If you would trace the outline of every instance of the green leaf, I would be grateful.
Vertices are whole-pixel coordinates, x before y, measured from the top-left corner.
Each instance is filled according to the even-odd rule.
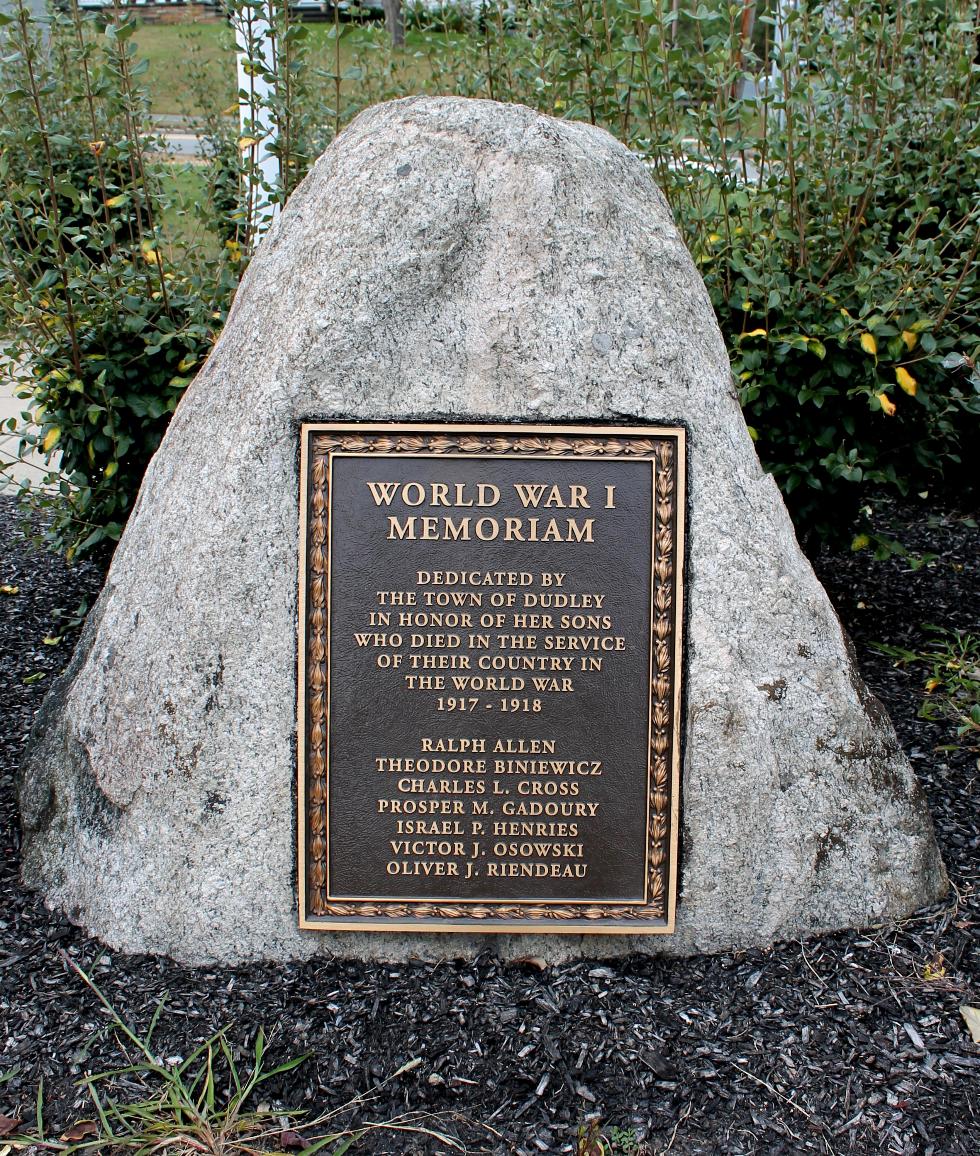
[[[67,197],[76,204],[80,202],[80,192],[65,178],[59,177],[54,180],[55,191]]]
[[[137,27],[136,22],[127,18],[115,25],[111,24],[106,26],[106,35],[111,37],[120,42],[124,42],[133,36]]]

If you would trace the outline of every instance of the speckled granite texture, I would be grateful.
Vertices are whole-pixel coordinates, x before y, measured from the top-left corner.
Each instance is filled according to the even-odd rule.
[[[943,895],[947,884],[925,804],[888,719],[859,681],[837,618],[798,545],[775,484],[761,471],[731,387],[728,359],[705,291],[662,198],[639,161],[601,130],[489,102],[416,98],[370,109],[336,140],[291,200],[247,272],[225,332],[181,404],[161,446],[71,667],[44,703],[23,770],[24,878],[85,927],[118,949],[165,953],[190,963],[323,954],[382,957],[465,955],[492,946],[506,956],[534,954],[552,960],[639,950],[680,954],[752,945],[900,916]],[[669,938],[307,934],[296,929],[294,820],[298,422],[330,418],[684,423],[689,431],[688,589],[681,876],[676,934]]]

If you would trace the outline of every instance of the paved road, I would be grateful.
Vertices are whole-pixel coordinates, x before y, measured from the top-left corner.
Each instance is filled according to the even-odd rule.
[[[158,114],[151,117],[156,132],[166,140],[169,152],[176,157],[191,159],[201,156],[203,151],[195,127],[194,121],[182,116]]]
[[[18,484],[24,480],[38,485],[48,471],[42,456],[32,453],[22,457],[18,456],[18,437],[6,430],[7,419],[20,416],[21,412],[29,407],[28,401],[15,397],[17,385],[10,363],[0,360],[0,467],[4,467],[0,476],[9,478]]]
[[[167,132],[163,134],[168,146],[168,151],[176,157],[194,158],[203,155],[200,141],[195,134],[188,132]]]

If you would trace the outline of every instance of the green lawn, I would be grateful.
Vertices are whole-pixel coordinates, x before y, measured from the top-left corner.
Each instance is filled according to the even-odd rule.
[[[175,115],[199,115],[204,112],[216,113],[231,105],[236,100],[236,66],[232,33],[225,24],[187,24],[183,25],[141,25],[134,38],[138,54],[149,62],[149,70],[143,79],[150,94],[153,113]]]
[[[209,194],[206,169],[198,164],[176,161],[165,166],[162,170],[163,192],[171,204],[164,213],[162,223],[164,235],[173,239],[177,250],[202,250],[211,256],[216,256],[221,249],[221,239],[208,227],[209,215],[199,211],[198,206],[206,201]],[[177,251],[167,255],[173,260],[177,258]]]
[[[189,116],[218,113],[235,105],[237,90],[236,62],[232,32],[225,24],[141,25],[134,38],[138,54],[150,64],[144,80],[154,113]],[[404,49],[392,53],[382,25],[341,25],[339,69],[342,76],[342,105],[368,103],[376,99],[418,91],[452,91],[457,82],[457,65],[472,46],[464,34],[408,31]],[[334,75],[337,70],[337,44],[330,23],[307,24],[309,61],[313,69],[314,85],[327,109],[334,107]]]

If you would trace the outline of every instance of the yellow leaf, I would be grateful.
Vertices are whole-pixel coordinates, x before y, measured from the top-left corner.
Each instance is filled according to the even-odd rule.
[[[963,1018],[967,1025],[974,1043],[980,1044],[980,1009],[967,1005],[961,1005],[959,1009]]]
[[[863,332],[860,339],[860,344],[863,351],[870,355],[877,355],[877,345],[875,337],[869,332]]]
[[[239,138],[238,147],[241,152],[244,152],[259,143],[257,138],[246,136]]]
[[[930,677],[925,684],[925,689],[926,693],[931,693],[941,685],[941,679],[934,677]]]
[[[752,441],[755,442],[758,440],[758,433],[754,426],[749,425],[747,428],[749,434]]]
[[[946,970],[942,963],[942,956],[940,955],[935,962],[926,965],[924,969],[923,975],[924,981],[931,982],[946,977]]]
[[[19,593],[19,587],[14,585],[4,584],[0,586],[0,593],[12,596]]]
[[[42,640],[44,645],[53,646],[60,644],[63,638],[59,636],[48,636]]]
[[[896,370],[896,381],[903,391],[910,396],[915,396],[917,389],[917,384],[916,380],[905,368],[900,366]]]
[[[752,307],[752,304],[750,300],[743,300],[742,307],[743,311],[750,311]]]
[[[119,207],[126,203],[128,199],[128,194],[123,193],[108,199],[105,203],[107,207],[112,208]]]
[[[851,551],[856,552],[867,548],[870,543],[870,537],[866,534],[859,534],[854,537],[851,544]]]
[[[50,452],[57,443],[61,435],[61,431],[59,427],[52,427],[45,436],[42,445],[43,452]]]
[[[239,111],[239,105],[236,103],[223,110],[220,115],[227,116],[237,115]]]
[[[882,411],[888,416],[893,416],[896,411],[896,404],[884,393],[878,393],[877,395]]]
[[[763,328],[757,328],[740,335],[744,338],[760,336],[767,336],[767,330]]]
[[[118,462],[114,461],[105,466],[104,477],[107,479],[111,478],[118,470]]]
[[[917,333],[909,330],[903,330],[901,334],[902,339],[908,351],[912,351],[917,343],[918,337]]]

